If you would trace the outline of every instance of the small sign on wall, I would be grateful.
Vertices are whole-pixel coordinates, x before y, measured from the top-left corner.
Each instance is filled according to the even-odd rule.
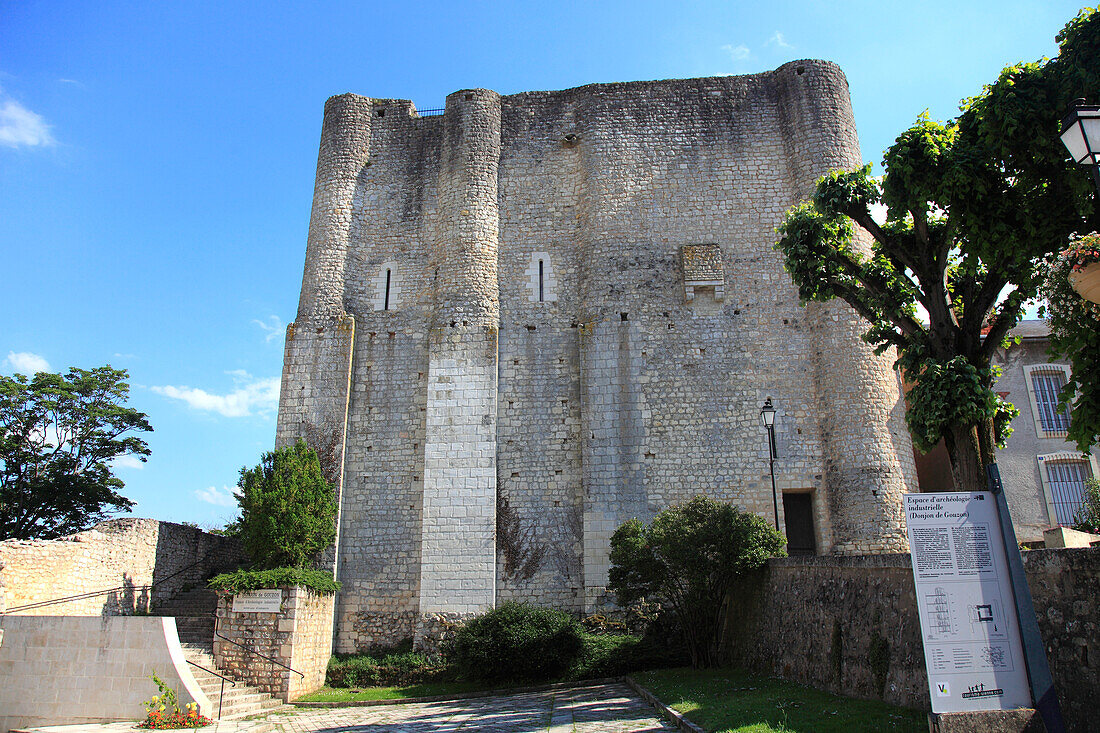
[[[993,496],[985,492],[905,494],[906,518],[932,707],[934,713],[1011,709],[1031,706],[1032,702],[1002,537]]]
[[[281,610],[282,594],[282,589],[262,589],[238,594],[233,597],[232,611],[236,613],[277,613]]]

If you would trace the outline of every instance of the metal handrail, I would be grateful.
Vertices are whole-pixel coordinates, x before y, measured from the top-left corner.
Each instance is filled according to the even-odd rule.
[[[186,662],[200,669],[221,679],[218,704],[218,719],[221,718],[224,695],[224,684],[226,680],[230,681],[231,685],[235,687],[236,682],[233,678],[223,675],[218,672],[209,669],[199,664],[188,659],[185,659]]]
[[[301,672],[272,658],[262,654],[220,633],[218,629],[219,618],[215,617],[215,626],[214,635],[217,640],[219,638],[245,650],[248,653],[258,657],[297,674],[304,679],[305,675]]]
[[[0,616],[7,615],[17,611],[29,610],[53,605],[91,598],[116,592],[131,591],[140,591],[151,590],[155,587],[189,570],[206,562],[209,558],[209,554],[202,559],[170,575],[155,581],[151,584],[139,586],[123,586],[67,596],[61,598],[31,603],[0,611]]]
[[[417,114],[419,117],[432,116],[440,115],[445,113],[445,108],[431,108],[429,109],[417,110]]]

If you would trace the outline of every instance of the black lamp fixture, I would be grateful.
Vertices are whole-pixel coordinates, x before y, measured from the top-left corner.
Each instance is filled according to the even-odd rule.
[[[774,432],[774,425],[776,410],[773,405],[771,398],[767,397],[760,413],[762,423],[768,434],[771,482],[773,495],[773,507],[775,527],[779,531],[777,493],[774,466],[777,455]]]
[[[1069,112],[1063,120],[1060,138],[1075,162],[1090,167],[1099,193],[1100,191],[1100,106],[1086,104],[1084,99],[1077,99],[1073,103]]]

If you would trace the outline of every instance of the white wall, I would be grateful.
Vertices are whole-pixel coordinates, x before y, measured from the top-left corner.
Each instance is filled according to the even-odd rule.
[[[180,647],[173,617],[112,617],[0,616],[0,733],[22,727],[144,719],[146,713],[142,703],[160,692],[150,678],[154,672],[177,692],[181,707],[194,700],[204,714],[211,715],[211,705],[192,675]]]

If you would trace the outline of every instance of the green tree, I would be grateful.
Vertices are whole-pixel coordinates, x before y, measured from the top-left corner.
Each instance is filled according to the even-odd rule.
[[[324,477],[316,454],[302,439],[294,445],[264,453],[259,465],[251,469],[241,468],[238,501],[241,509],[240,532],[246,551],[257,566],[266,569],[281,567],[303,568],[334,542],[336,507],[334,488]]]
[[[132,433],[152,430],[145,414],[124,405],[129,395],[126,371],[105,366],[89,370],[72,367],[65,375],[39,372],[32,379],[24,375],[0,376],[0,539],[53,538],[76,532],[106,518],[109,510],[128,510],[134,503],[118,493],[125,483],[112,473],[112,460],[131,455],[142,461],[151,453],[146,443]]]
[[[1100,220],[1088,171],[1069,162],[1058,136],[1060,119],[1075,97],[1095,98],[1100,88],[1100,15],[1090,9],[1071,21],[1059,35],[1060,53],[1056,59],[1009,66],[976,97],[963,101],[960,117],[943,124],[921,116],[885,153],[882,182],[872,177],[870,168],[829,173],[818,182],[811,201],[791,209],[779,230],[778,248],[804,302],[842,298],[871,326],[863,338],[881,351],[896,346],[901,370],[912,384],[906,418],[917,446],[926,451],[944,438],[958,491],[985,488],[984,466],[994,460],[994,447],[1008,435],[1008,423],[1018,411],[991,391],[997,372],[990,359],[1020,318],[1026,301],[1036,296],[1042,273],[1041,263],[1063,248],[1070,233],[1097,228]],[[875,204],[886,204],[887,223],[879,225],[870,214]],[[928,313],[928,323],[918,316],[918,305]]]
[[[611,538],[609,588],[624,606],[644,598],[655,599],[668,604],[683,628],[694,667],[710,667],[721,663],[721,645],[728,595],[747,572],[761,567],[769,557],[784,556],[785,538],[761,517],[699,495],[687,503],[671,507],[660,513],[647,525],[635,518],[620,526]]]

